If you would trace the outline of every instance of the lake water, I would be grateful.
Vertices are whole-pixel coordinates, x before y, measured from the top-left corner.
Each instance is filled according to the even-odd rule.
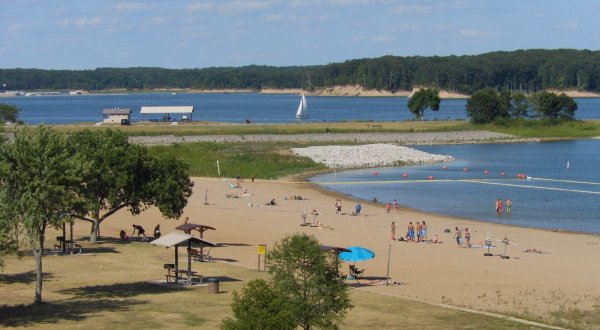
[[[457,161],[433,165],[379,168],[377,177],[372,169],[352,170],[322,175],[311,178],[312,182],[318,182],[325,188],[370,201],[375,197],[383,203],[397,199],[399,203],[420,210],[497,223],[551,229],[560,229],[600,234],[600,140],[573,140],[556,142],[509,144],[488,144],[433,146],[418,146],[414,148],[431,153],[452,155]],[[496,215],[495,202],[498,198],[504,200],[511,198],[513,205],[511,215]],[[518,179],[517,174],[525,174],[530,179]],[[352,184],[338,184],[342,182],[352,182]],[[428,176],[433,176],[434,180],[428,180]]]
[[[6,97],[0,98],[0,102],[12,104],[23,110],[18,116],[26,123],[33,124],[45,123],[52,124],[67,124],[85,122],[102,122],[102,110],[106,108],[130,108],[132,112],[131,121],[141,121],[140,107],[145,106],[161,106],[194,105],[193,121],[208,121],[242,123],[246,119],[259,123],[289,123],[296,122],[295,115],[300,99],[298,95],[287,94],[277,95],[251,93],[205,94],[135,93],[133,94],[109,94],[105,95],[93,94],[73,96],[65,95],[54,96]],[[414,118],[407,107],[408,98],[402,97],[307,97],[309,118],[303,121],[313,122],[318,121],[402,121]],[[443,99],[439,112],[425,111],[424,120],[448,120],[467,119],[465,109],[466,99]],[[579,108],[575,116],[579,119],[600,119],[600,98],[582,98],[577,100]],[[162,115],[153,115],[144,119],[161,119]]]

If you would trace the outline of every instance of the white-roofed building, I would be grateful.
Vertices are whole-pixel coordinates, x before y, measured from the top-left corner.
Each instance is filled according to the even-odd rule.
[[[142,106],[140,112],[145,120],[146,115],[162,115],[161,121],[171,121],[174,114],[182,114],[181,121],[192,121],[192,114],[194,111],[194,106]],[[149,119],[152,121],[157,121],[155,120]]]
[[[126,119],[129,123],[130,119],[131,111],[129,108],[114,108],[112,109],[103,109],[102,113],[103,115],[103,122],[106,123],[121,123],[122,119]]]

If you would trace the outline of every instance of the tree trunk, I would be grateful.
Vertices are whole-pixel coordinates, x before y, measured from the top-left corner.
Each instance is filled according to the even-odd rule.
[[[44,241],[44,234],[40,234],[39,241],[39,249],[34,249],[34,253],[36,261],[36,279],[35,298],[34,302],[37,304],[42,304],[42,284],[43,282],[42,260]]]
[[[92,225],[90,237],[90,241],[92,244],[96,244],[97,242],[99,230],[99,221],[95,219],[94,220],[92,223]]]

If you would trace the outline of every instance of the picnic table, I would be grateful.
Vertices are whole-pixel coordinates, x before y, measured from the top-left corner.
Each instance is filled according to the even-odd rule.
[[[74,253],[81,253],[81,246],[73,241],[71,240],[67,240],[62,236],[57,236],[56,239],[59,245],[55,245],[55,249],[56,249],[63,252]]]

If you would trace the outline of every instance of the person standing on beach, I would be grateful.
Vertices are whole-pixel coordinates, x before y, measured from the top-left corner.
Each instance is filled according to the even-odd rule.
[[[335,204],[336,214],[337,215],[341,214],[342,207],[341,204],[341,199],[337,199]]]
[[[394,221],[392,221],[391,226],[391,240],[395,240],[396,229],[396,225]]]
[[[458,247],[462,247],[462,231],[457,227],[455,227],[455,236],[454,234],[457,244]]]
[[[425,222],[426,221],[422,221],[421,238],[422,241],[426,241],[427,239],[427,226]]]
[[[396,199],[394,199],[393,202],[393,210],[395,213],[398,207],[398,203]]]
[[[505,203],[506,207],[506,211],[507,215],[511,213],[512,202],[510,198],[507,198],[507,199]]]
[[[467,247],[471,247],[470,241],[471,235],[468,228],[465,228],[465,237],[466,245]]]
[[[416,230],[417,242],[420,242],[421,240],[421,236],[422,226],[420,222],[417,222],[416,226]]]
[[[414,241],[414,226],[412,222],[409,222],[407,236],[408,236],[407,239],[409,241]]]
[[[388,202],[386,205],[386,213],[390,213],[391,209],[391,204]]]

